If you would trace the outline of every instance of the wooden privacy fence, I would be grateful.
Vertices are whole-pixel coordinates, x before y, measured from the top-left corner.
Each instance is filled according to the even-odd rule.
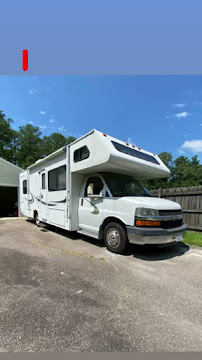
[[[182,206],[184,222],[187,223],[188,229],[202,231],[202,186],[195,186],[193,187],[184,187],[174,188],[151,190],[150,192],[155,196],[156,196],[177,202]]]

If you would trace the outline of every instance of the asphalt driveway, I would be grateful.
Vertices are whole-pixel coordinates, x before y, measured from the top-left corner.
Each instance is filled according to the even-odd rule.
[[[138,351],[202,351],[202,250],[179,243],[177,246],[163,249],[133,246],[127,255],[123,256],[110,253],[101,242],[80,235],[72,234],[53,227],[38,228],[31,222],[23,220],[0,221],[0,351]]]

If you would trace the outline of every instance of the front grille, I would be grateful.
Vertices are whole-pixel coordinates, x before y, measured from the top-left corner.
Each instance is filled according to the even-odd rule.
[[[181,219],[182,220],[168,221],[162,221],[161,224],[161,228],[166,229],[178,227],[182,225],[183,224],[183,220]]]
[[[183,226],[183,218],[181,219],[175,220],[164,220],[164,221],[159,218],[158,221],[161,221],[161,224],[159,228],[166,229],[170,229],[180,227],[182,224]],[[182,217],[182,210],[159,210],[159,216],[166,217],[171,217],[171,219],[172,219],[172,215],[181,215]],[[149,226],[149,228],[157,228],[157,226]],[[137,224],[136,226],[138,226]],[[146,227],[148,227],[147,225]]]

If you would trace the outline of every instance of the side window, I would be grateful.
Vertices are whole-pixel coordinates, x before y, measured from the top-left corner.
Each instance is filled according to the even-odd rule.
[[[24,180],[23,183],[23,194],[27,194],[27,180]]]
[[[101,191],[102,189],[103,191],[104,185],[100,177],[91,177],[89,178],[88,178],[85,189],[84,196],[87,197],[87,189],[90,183],[91,184],[93,185],[93,195],[96,194],[94,195],[99,195]]]
[[[49,171],[48,174],[48,190],[51,191],[55,191],[66,190],[66,165],[65,165]]]
[[[45,189],[45,173],[43,173],[42,176],[42,189]]]
[[[66,188],[66,166],[64,167],[59,167],[57,172],[57,190],[65,190]]]
[[[74,151],[74,162],[78,162],[88,158],[90,154],[89,149],[88,150],[87,146],[84,146]]]
[[[55,169],[48,172],[48,190],[51,191],[56,191],[57,189],[57,169]]]

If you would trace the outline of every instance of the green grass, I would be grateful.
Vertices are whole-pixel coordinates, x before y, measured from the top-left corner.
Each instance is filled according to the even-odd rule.
[[[184,239],[183,242],[191,245],[194,245],[202,247],[202,232],[201,232],[188,231],[184,233],[183,236]]]

